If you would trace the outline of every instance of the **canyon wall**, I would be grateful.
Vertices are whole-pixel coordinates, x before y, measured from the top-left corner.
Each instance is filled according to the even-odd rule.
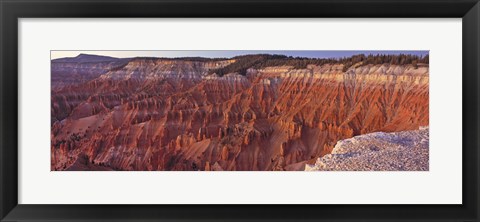
[[[67,78],[65,84],[52,70],[52,81],[56,81],[58,87],[52,88],[51,170],[304,170],[306,164],[314,164],[318,158],[331,153],[337,141],[372,132],[392,132],[418,129],[419,126],[428,126],[429,116],[429,65],[367,65],[357,64],[343,71],[343,64],[310,65],[303,69],[296,69],[290,66],[279,66],[256,69],[248,69],[246,75],[235,73],[219,76],[208,71],[236,62],[233,60],[211,61],[190,61],[135,58],[113,68],[105,66],[89,80]],[[63,73],[82,69],[83,64],[58,64],[59,67],[66,67]]]

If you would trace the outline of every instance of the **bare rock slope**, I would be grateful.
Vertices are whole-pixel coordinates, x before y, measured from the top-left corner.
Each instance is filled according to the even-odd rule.
[[[406,131],[389,133],[379,132],[362,135],[347,139],[338,141],[331,153],[317,159],[316,163],[311,165],[307,164],[305,171],[404,171],[424,171],[429,169],[429,131],[428,127],[422,127],[418,130]]]

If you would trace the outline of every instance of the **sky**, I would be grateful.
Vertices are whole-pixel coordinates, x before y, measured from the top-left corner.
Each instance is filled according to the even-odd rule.
[[[294,50],[196,50],[192,51],[186,50],[158,50],[130,51],[125,50],[123,51],[67,51],[51,50],[51,59],[54,59],[68,57],[74,57],[80,54],[88,54],[109,56],[119,58],[144,57],[166,57],[170,58],[187,57],[225,58],[229,58],[240,55],[253,54],[277,54],[298,57],[321,58],[332,58],[347,57],[358,54],[374,54],[372,55],[381,54],[411,54],[424,56],[430,52],[425,50],[409,51],[399,51],[377,50],[368,51],[356,50],[299,50],[300,51]]]

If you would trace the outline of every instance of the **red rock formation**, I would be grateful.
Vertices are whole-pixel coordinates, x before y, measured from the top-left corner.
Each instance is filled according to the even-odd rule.
[[[416,129],[429,123],[429,100],[428,67],[415,68],[411,65],[369,65],[354,67],[342,73],[343,65],[308,66],[306,70],[289,67],[270,67],[258,70],[250,69],[246,76],[231,74],[220,77],[206,74],[209,69],[226,65],[235,61],[199,62],[149,60],[135,59],[119,69],[111,70],[92,80],[52,91],[52,170],[110,169],[115,170],[303,170],[305,165],[330,152],[337,141],[357,135],[379,131],[390,132]]]
[[[70,58],[64,58],[52,60],[51,65],[51,86],[52,90],[56,90],[64,87],[86,82],[99,77],[101,75],[112,69],[117,69],[124,66],[130,59],[121,59],[103,56],[81,54],[76,57]]]

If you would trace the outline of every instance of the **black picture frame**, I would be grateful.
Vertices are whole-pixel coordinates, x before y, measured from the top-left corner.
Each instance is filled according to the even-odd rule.
[[[0,0],[1,32],[0,43],[1,47],[0,62],[1,71],[0,80],[0,179],[0,215],[1,221],[159,221],[369,221],[373,220],[386,221],[479,221],[479,131],[479,52],[480,5],[477,0],[280,0],[147,0],[138,1],[132,0],[107,1],[80,0]],[[463,204],[459,205],[32,205],[18,204],[18,159],[17,155],[18,141],[18,18],[46,18],[64,18],[86,17],[90,18],[151,17],[205,17],[220,18],[233,17],[268,18],[320,17],[403,18],[439,18],[450,17],[463,18],[462,30],[463,40],[462,90],[463,152]]]

